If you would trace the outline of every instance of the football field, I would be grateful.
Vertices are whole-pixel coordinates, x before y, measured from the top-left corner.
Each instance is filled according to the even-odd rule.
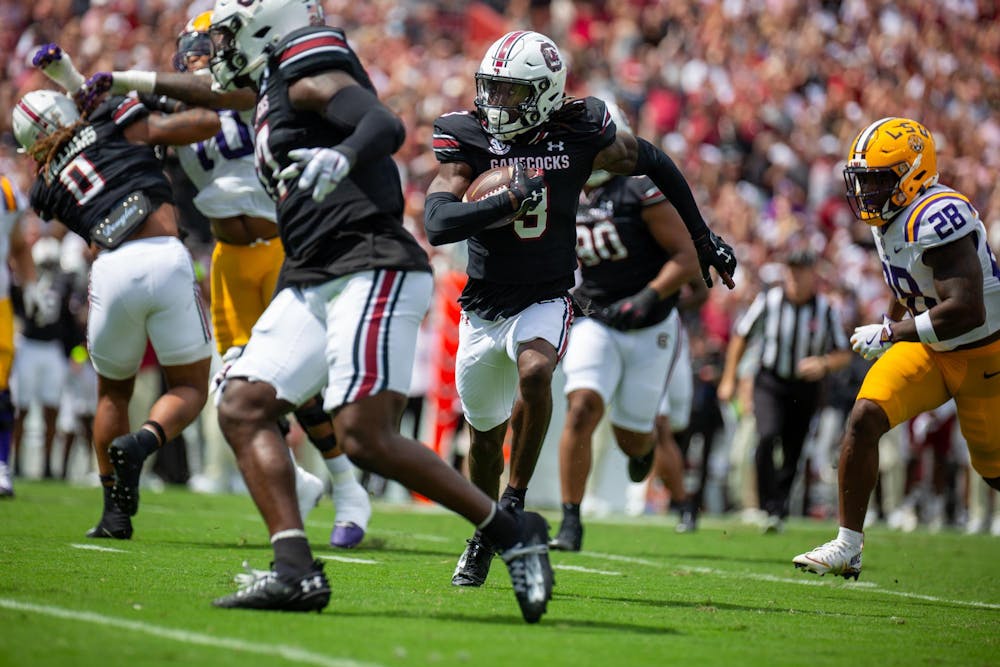
[[[547,614],[537,626],[523,623],[502,562],[497,559],[483,589],[457,589],[449,580],[470,529],[462,519],[428,506],[377,505],[369,534],[358,550],[336,551],[326,545],[334,510],[325,498],[306,526],[334,590],[330,605],[322,614],[287,614],[213,609],[210,599],[236,589],[231,580],[243,561],[266,569],[271,553],[263,526],[248,496],[207,496],[171,489],[159,494],[144,492],[132,541],[87,540],[82,534],[98,519],[100,490],[53,483],[20,482],[15,501],[0,502],[0,665],[43,667],[54,665],[200,666],[313,665],[322,667],[456,665],[526,667],[668,665],[943,665],[1000,665],[1000,539],[986,536],[868,531],[863,574],[857,583],[796,572],[791,557],[835,535],[833,522],[792,521],[784,534],[765,536],[731,518],[707,518],[696,534],[675,535],[672,518],[656,517],[586,522],[583,553],[552,553],[557,586]],[[548,514],[554,531],[559,517]]]

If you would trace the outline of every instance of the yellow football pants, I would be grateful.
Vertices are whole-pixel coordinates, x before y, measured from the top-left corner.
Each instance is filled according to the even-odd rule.
[[[210,274],[211,286],[211,317],[218,349],[221,354],[234,345],[245,345],[249,339],[252,327],[271,300],[284,257],[283,248],[279,237],[252,245],[232,245],[217,241],[213,251]]]
[[[8,389],[14,354],[14,318],[12,304],[10,298],[1,298],[0,303],[0,391]]]
[[[921,343],[896,343],[870,368],[857,397],[872,400],[883,409],[893,427],[923,412],[936,408],[951,398],[955,398],[961,431],[968,444],[972,466],[984,478],[1000,477],[1000,429],[995,426],[1000,419],[1000,341],[978,348],[937,353]]]

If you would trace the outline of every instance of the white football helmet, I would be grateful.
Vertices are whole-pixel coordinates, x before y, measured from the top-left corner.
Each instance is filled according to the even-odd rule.
[[[59,241],[54,238],[42,236],[31,246],[31,254],[33,262],[38,269],[51,270],[60,267],[61,249],[61,245]]]
[[[475,103],[482,126],[491,135],[502,141],[507,141],[546,122],[554,111],[562,105],[564,99],[567,68],[554,42],[540,33],[527,31],[515,31],[506,34],[489,47],[476,75],[477,91]]]
[[[632,130],[622,110],[613,102],[605,100],[605,104],[613,122],[615,123],[617,131],[623,131],[631,134]],[[603,169],[593,170],[585,185],[592,188],[601,185],[611,179],[612,174]]]
[[[26,94],[17,102],[12,113],[12,128],[16,139],[21,147],[18,152],[30,152],[31,147],[40,139],[60,128],[70,126],[81,118],[74,102],[67,95],[51,90],[36,90]]]
[[[309,26],[323,25],[323,10],[318,0],[217,0],[212,15],[212,21],[209,31],[213,45],[213,56],[210,63],[210,69],[218,87],[225,91],[241,87],[256,86],[259,82],[270,52],[277,43],[292,31]]]

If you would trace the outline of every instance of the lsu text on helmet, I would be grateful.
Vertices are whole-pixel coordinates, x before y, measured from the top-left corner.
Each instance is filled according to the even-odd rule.
[[[213,47],[213,56],[209,64],[216,85],[224,91],[258,84],[270,52],[279,41],[292,31],[313,25],[323,25],[323,10],[318,0],[217,0],[212,13],[212,23],[209,31]]]
[[[67,95],[51,90],[36,90],[26,94],[17,102],[12,113],[12,128],[16,139],[21,147],[18,152],[28,153],[38,140],[53,133],[60,128],[70,126],[81,118],[74,102]]]
[[[631,133],[632,131],[625,114],[615,102],[604,100],[610,116],[616,127],[616,131],[621,131]],[[593,188],[601,185],[609,180],[612,175],[604,169],[599,169],[592,172],[586,183],[587,186]]]
[[[938,175],[934,138],[926,128],[914,120],[896,117],[887,117],[874,122],[860,132],[852,144],[844,172],[848,201],[856,217],[870,225],[880,226],[888,222],[927,188],[937,183]]]
[[[177,49],[173,57],[173,67],[180,72],[188,71],[188,58],[194,58],[212,55],[212,45],[209,30],[211,25],[212,11],[207,11],[199,14],[190,20],[177,38]]]
[[[531,31],[515,31],[506,34],[489,47],[476,75],[477,92],[475,103],[480,121],[486,132],[503,141],[509,140],[544,123],[563,104],[567,69],[556,45],[547,36]]]

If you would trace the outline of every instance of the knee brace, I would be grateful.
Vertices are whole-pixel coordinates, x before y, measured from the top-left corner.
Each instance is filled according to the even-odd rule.
[[[319,397],[314,397],[294,411],[296,418],[305,431],[312,444],[322,453],[328,452],[335,448],[337,444],[334,436],[329,414],[323,410],[322,401]],[[323,433],[328,429],[321,429],[322,426],[328,426],[329,433]]]

